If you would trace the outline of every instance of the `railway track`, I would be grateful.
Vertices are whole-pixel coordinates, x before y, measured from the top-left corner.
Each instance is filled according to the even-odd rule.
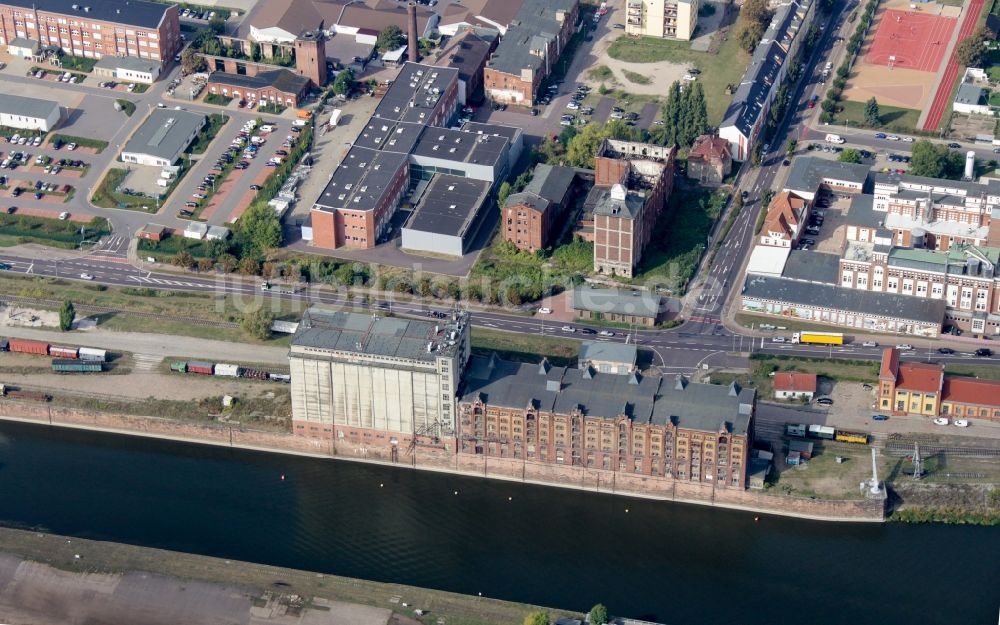
[[[195,325],[204,326],[221,327],[233,329],[239,328],[239,323],[216,320],[211,320],[180,316],[175,316],[144,312],[133,311],[122,309],[84,304],[75,305],[75,308],[82,312],[125,315],[141,318],[160,321],[178,321]],[[57,309],[63,302],[52,300],[5,295],[0,300],[0,304],[35,305],[51,306]]]
[[[920,450],[922,455],[941,453],[955,457],[984,458],[1000,458],[1000,448],[936,446],[921,442]],[[887,452],[892,452],[898,455],[905,455],[913,453],[915,441],[890,440],[885,443],[884,448]]]

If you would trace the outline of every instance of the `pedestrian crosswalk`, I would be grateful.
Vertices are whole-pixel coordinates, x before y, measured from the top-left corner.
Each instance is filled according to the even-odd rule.
[[[133,356],[134,363],[133,370],[138,372],[147,371],[155,371],[162,360],[162,356],[157,355],[141,354],[136,353]]]
[[[202,282],[198,283],[186,281],[173,280],[143,276],[129,276],[129,279],[145,284],[167,286],[193,287],[200,288],[212,288],[214,284]]]

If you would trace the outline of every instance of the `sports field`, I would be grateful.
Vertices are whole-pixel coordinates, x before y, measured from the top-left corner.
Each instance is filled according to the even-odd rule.
[[[884,65],[891,68],[909,69],[935,73],[940,66],[957,20],[949,17],[942,17],[921,12],[888,9],[884,11],[880,19],[873,39],[863,60],[870,65]]]

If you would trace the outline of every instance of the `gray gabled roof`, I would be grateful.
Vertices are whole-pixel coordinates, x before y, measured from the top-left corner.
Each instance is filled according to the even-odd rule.
[[[463,403],[480,400],[489,405],[521,409],[531,407],[537,410],[559,414],[569,414],[579,410],[587,416],[611,419],[624,415],[638,423],[666,424],[671,423],[680,428],[710,432],[727,431],[740,435],[747,434],[757,392],[734,385],[728,386],[690,383],[682,378],[602,373],[589,369],[557,367],[505,361],[494,356],[474,356],[470,359],[460,396]]]
[[[526,187],[525,191],[546,199],[554,203],[560,203],[575,180],[575,169],[568,167],[550,165],[542,163],[535,167],[532,179]]]
[[[158,28],[165,14],[173,5],[142,0],[46,0],[42,3],[35,0],[5,0],[5,4],[30,10],[35,8],[51,13],[62,14],[73,18],[116,23],[152,29]]]
[[[0,112],[4,113],[20,115],[34,118],[47,119],[54,111],[58,113],[59,108],[59,104],[53,101],[5,93],[0,93]]]
[[[556,16],[558,11],[565,11],[568,16],[577,5],[579,0],[525,0],[488,63],[488,67],[504,73],[520,76],[522,68],[530,68],[537,71],[545,62],[543,55],[538,54],[538,50],[547,50],[548,42],[556,38],[562,27]]]
[[[742,297],[836,310],[849,311],[884,318],[893,318],[924,323],[942,323],[945,311],[945,301],[918,297],[868,291],[843,287],[802,282],[783,278],[776,278],[751,275],[745,280]]]
[[[638,350],[636,344],[629,344],[613,342],[593,341],[584,341],[581,345],[578,358],[579,362],[596,361],[615,362],[632,365],[636,363]]]
[[[595,289],[583,287],[574,290],[572,296],[574,310],[586,310],[594,312],[619,314],[643,317],[656,317],[660,311],[660,296],[651,293],[639,291],[627,291],[615,288],[611,289]]]
[[[189,145],[193,133],[204,125],[205,118],[203,114],[172,109],[155,109],[132,136],[123,148],[122,152],[142,154],[173,160]]]
[[[801,156],[794,159],[784,186],[785,190],[801,193],[815,193],[820,186],[826,180],[833,180],[864,185],[869,178],[870,172],[867,165],[847,163],[809,156]]]

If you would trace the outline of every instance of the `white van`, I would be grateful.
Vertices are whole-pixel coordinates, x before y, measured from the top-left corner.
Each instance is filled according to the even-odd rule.
[[[847,141],[839,135],[835,134],[827,134],[825,138],[826,142],[837,144],[843,144]]]

